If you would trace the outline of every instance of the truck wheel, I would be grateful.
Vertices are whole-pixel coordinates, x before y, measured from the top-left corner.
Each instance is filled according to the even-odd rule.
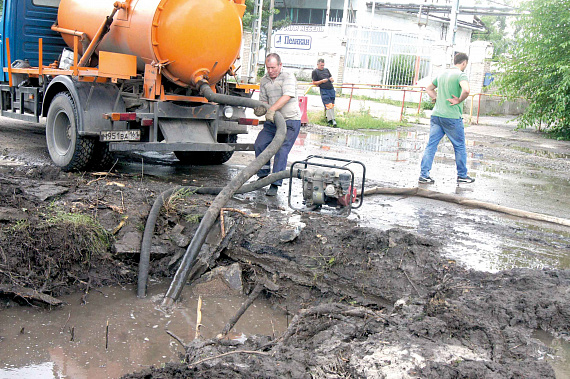
[[[95,140],[90,138],[82,137],[78,134],[77,125],[79,120],[76,105],[68,92],[62,92],[55,96],[49,108],[47,116],[46,135],[47,145],[50,156],[54,163],[64,171],[80,171],[86,168],[92,156],[95,142]]]
[[[91,163],[90,161],[89,166],[90,169],[99,170],[105,170],[111,168],[115,160],[115,154],[109,150],[109,144],[106,142],[95,141],[94,146]]]
[[[197,152],[177,151],[173,153],[182,163],[192,165],[218,165],[227,162],[232,156],[234,152],[233,151],[227,152]],[[219,143],[236,143],[238,138],[237,134],[220,134],[217,139]]]

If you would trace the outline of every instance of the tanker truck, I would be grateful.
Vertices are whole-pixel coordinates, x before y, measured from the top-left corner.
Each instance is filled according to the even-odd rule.
[[[252,150],[253,145],[237,143],[238,134],[245,134],[249,125],[257,124],[257,119],[246,119],[244,107],[214,104],[200,95],[199,87],[205,83],[216,93],[250,98],[256,86],[237,83],[234,64],[239,54],[242,35],[242,20],[246,0],[3,0],[3,14],[0,22],[2,73],[0,88],[0,116],[38,123],[45,121],[47,147],[53,163],[65,171],[79,171],[104,168],[113,162],[115,152],[173,152],[179,160],[187,164],[221,164],[227,161],[235,151]]]

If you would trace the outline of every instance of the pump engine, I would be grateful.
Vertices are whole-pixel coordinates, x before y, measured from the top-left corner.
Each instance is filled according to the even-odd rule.
[[[310,156],[304,161],[294,162],[291,167],[291,174],[289,192],[289,206],[294,209],[304,211],[320,209],[323,206],[333,207],[341,211],[347,210],[347,216],[350,212],[350,209],[360,207],[362,203],[362,197],[357,198],[358,193],[354,183],[354,172],[348,167],[352,164],[359,164],[362,168],[362,190],[364,190],[365,172],[365,168],[363,164],[359,162],[335,158],[316,156]],[[291,192],[294,185],[293,180],[294,178],[302,180],[303,208],[297,208],[292,205],[291,200]],[[322,160],[340,162],[347,162],[343,166],[331,165],[323,163],[313,162],[308,161],[315,158]],[[296,168],[297,165],[303,165],[303,168]],[[353,206],[356,202],[357,206]]]
[[[350,173],[344,172],[334,169],[330,169],[322,167],[316,168],[307,168],[302,170],[301,175],[303,179],[303,196],[306,206],[319,206],[326,205],[334,207],[340,206],[345,207],[351,202],[356,202],[356,189],[351,187],[351,177]]]

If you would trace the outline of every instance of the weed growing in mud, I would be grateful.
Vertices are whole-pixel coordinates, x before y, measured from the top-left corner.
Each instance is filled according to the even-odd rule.
[[[27,220],[18,220],[11,228],[12,231],[18,231],[23,230],[29,227],[29,221]]]
[[[75,213],[65,212],[59,209],[55,209],[54,204],[48,208],[48,212],[45,214],[47,226],[49,227],[54,226],[72,227],[83,231],[83,235],[86,240],[86,246],[90,246],[87,250],[87,255],[84,260],[88,262],[92,254],[102,254],[108,251],[111,243],[110,234],[93,218],[89,215],[80,213]]]
[[[326,271],[330,271],[334,265],[338,262],[335,256],[331,255],[324,255],[319,253],[318,256],[313,256],[309,258],[314,260],[314,266],[309,268],[314,271],[313,274],[313,281],[316,282],[321,278],[322,278]]]
[[[2,271],[4,275],[0,275],[0,285],[5,284],[19,288],[28,288],[54,296],[66,293],[71,286],[88,284],[95,286],[110,280],[116,281],[123,275],[118,264],[110,263],[111,235],[94,219],[89,215],[62,211],[53,204],[44,209],[41,209],[28,220],[0,229],[0,243],[5,249],[6,258],[2,264]]]
[[[181,188],[173,193],[169,198],[165,200],[163,207],[165,213],[169,214],[173,213],[177,213],[177,209],[179,205],[183,202],[183,200],[188,198],[195,193],[195,189],[185,188]]]
[[[185,216],[185,221],[192,224],[196,224],[199,223],[202,217],[202,215],[196,214],[189,214]]]

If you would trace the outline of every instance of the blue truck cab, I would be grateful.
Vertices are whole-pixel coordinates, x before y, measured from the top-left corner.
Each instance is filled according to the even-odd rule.
[[[27,60],[31,66],[38,66],[39,37],[43,39],[43,60],[45,65],[57,60],[66,46],[59,33],[52,31],[51,27],[57,19],[59,0],[3,0],[2,17],[0,21],[0,56],[2,68],[6,68],[13,62],[17,60]],[[10,41],[11,58],[12,62],[8,62],[6,50],[6,38]],[[8,82],[8,74],[2,70],[2,81]]]

